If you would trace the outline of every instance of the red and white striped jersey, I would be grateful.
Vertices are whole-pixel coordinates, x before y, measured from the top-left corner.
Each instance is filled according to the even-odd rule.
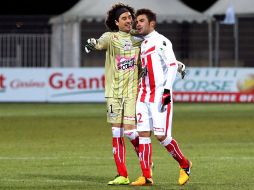
[[[167,38],[160,34],[156,31],[154,31],[144,37],[144,40],[141,45],[141,53],[142,69],[139,87],[138,101],[145,102],[156,102],[161,101],[162,94],[165,88],[170,90],[172,94],[172,88],[177,72],[177,68],[178,68],[176,59],[173,51],[172,44]]]

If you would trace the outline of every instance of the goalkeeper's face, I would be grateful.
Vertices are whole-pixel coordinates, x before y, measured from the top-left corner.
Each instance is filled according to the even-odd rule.
[[[126,13],[122,13],[119,17],[118,21],[115,21],[115,22],[119,29],[121,31],[129,33],[130,32],[132,28],[132,24],[133,20],[130,12],[124,12]]]

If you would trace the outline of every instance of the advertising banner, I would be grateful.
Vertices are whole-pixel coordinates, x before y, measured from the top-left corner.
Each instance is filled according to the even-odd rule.
[[[47,100],[50,102],[105,102],[104,95],[105,81],[104,72],[104,68],[87,68],[85,69],[49,69],[47,75],[48,85],[48,89]]]
[[[105,89],[104,80],[104,68],[90,68],[80,69],[66,68],[56,69],[52,68],[48,69],[18,69],[12,68],[14,69],[0,69],[0,102],[104,102],[104,87]]]
[[[0,68],[0,102],[45,102],[47,99],[47,92],[48,86],[47,77],[47,69],[36,69],[38,68],[30,69],[21,69],[23,68],[18,69],[14,68],[6,69]]]
[[[187,75],[184,80],[178,78],[175,82],[173,87],[174,91],[174,100],[177,102],[254,102],[254,68],[190,68],[187,73]]]
[[[0,68],[0,102],[105,102],[104,93],[105,83],[104,68]],[[188,68],[186,78],[182,80],[178,74],[173,86],[174,92],[173,98],[175,102],[235,102],[254,103],[254,68]]]

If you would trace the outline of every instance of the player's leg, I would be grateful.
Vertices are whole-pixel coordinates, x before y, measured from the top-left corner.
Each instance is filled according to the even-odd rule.
[[[108,182],[109,185],[125,185],[129,184],[128,174],[127,171],[125,158],[126,160],[126,153],[124,139],[124,131],[122,123],[122,113],[123,107],[122,109],[121,99],[108,98],[107,101],[107,120],[112,126],[112,140],[113,152],[115,163],[117,168],[118,174],[114,179]]]
[[[192,165],[191,161],[187,160],[187,159],[183,154],[181,151],[179,146],[176,140],[170,137],[162,138],[164,137],[160,136],[157,138],[160,139],[160,142],[167,150],[172,156],[179,164],[180,168],[180,174],[179,179],[178,181],[179,185],[183,185],[189,180],[190,170],[192,166]]]
[[[132,144],[137,155],[138,155],[139,141],[138,133],[136,127],[136,115],[135,117],[136,111],[135,107],[136,105],[136,99],[134,98],[126,98],[124,99],[123,110],[123,118],[124,134],[130,141]]]
[[[137,132],[136,127],[135,125],[130,125],[126,124],[128,125],[124,125],[124,136],[128,138],[132,144],[135,152],[136,152],[136,153],[138,157],[139,141],[139,137]]]
[[[150,139],[151,133],[151,122],[148,109],[147,104],[138,101],[137,106],[137,129],[139,133],[139,156],[140,164],[142,171],[142,176],[140,177],[135,181],[131,183],[131,185],[136,186],[153,185],[152,175],[151,171],[152,155],[152,150],[151,137]]]
[[[156,137],[160,142],[160,144],[164,146],[166,149],[179,164],[180,168],[180,172],[179,183],[181,185],[185,184],[188,181],[189,177],[190,170],[191,164],[185,157],[181,151],[175,139],[173,139],[171,134],[172,132],[172,127],[173,109],[173,105],[172,103],[167,106],[167,109],[163,112],[162,113],[159,109],[155,109],[159,106],[154,105],[153,111],[154,110],[153,114],[153,118],[159,118],[154,121],[154,133]],[[183,171],[185,174],[186,175],[183,175]],[[185,173],[184,171],[188,171],[186,172]]]

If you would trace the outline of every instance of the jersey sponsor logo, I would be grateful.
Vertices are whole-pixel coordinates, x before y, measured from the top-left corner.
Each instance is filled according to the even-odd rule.
[[[116,56],[117,64],[117,69],[120,70],[134,70],[135,66],[135,64],[136,56],[134,56],[130,58],[123,57],[119,56]]]

